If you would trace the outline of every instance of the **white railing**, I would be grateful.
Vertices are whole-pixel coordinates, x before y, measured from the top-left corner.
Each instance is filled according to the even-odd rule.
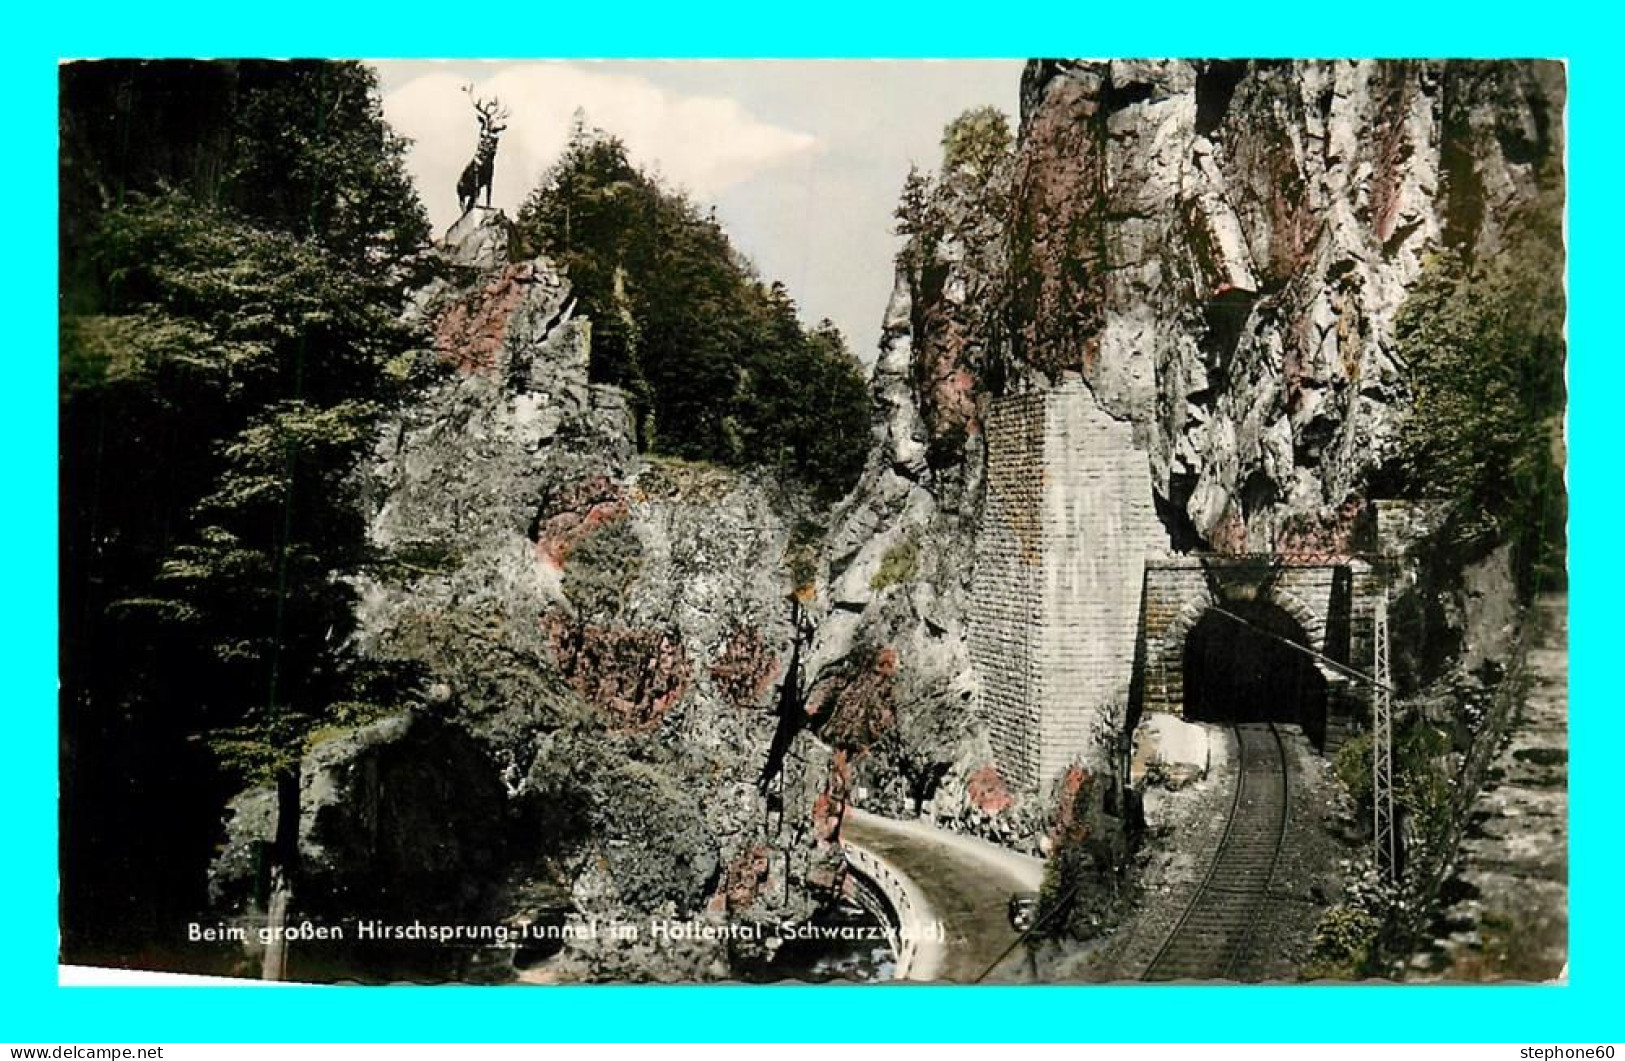
[[[896,957],[895,980],[933,980],[940,965],[942,930],[935,915],[916,884],[878,855],[859,844],[843,838],[842,847],[848,866],[885,901],[875,904],[883,909],[871,909],[885,924],[889,942]]]

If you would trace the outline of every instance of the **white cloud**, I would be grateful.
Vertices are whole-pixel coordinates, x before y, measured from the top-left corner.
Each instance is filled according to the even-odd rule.
[[[639,77],[566,65],[538,63],[500,67],[472,84],[479,97],[497,96],[513,113],[499,143],[492,201],[512,214],[565,144],[574,110],[584,107],[590,123],[622,138],[636,164],[655,170],[702,201],[712,201],[720,192],[792,160],[817,153],[824,147],[816,136],[772,125],[751,115],[737,100],[725,96],[677,94]],[[473,155],[479,129],[463,86],[470,82],[450,72],[433,72],[410,80],[383,97],[385,116],[397,131],[415,141],[407,163],[436,227],[443,230],[458,216],[455,188],[458,175]]]

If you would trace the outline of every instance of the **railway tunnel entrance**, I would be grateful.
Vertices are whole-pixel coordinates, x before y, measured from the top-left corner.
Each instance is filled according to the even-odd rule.
[[[1304,629],[1287,611],[1267,601],[1228,601],[1208,609],[1187,633],[1184,649],[1184,717],[1191,721],[1227,723],[1240,722],[1281,722],[1299,726],[1317,750],[1325,750],[1328,695],[1327,681],[1304,648],[1311,643]]]

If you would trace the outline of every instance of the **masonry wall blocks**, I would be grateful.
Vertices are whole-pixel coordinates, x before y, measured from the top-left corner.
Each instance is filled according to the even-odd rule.
[[[1043,788],[1074,761],[1099,762],[1106,752],[1098,737],[1122,725],[1126,710],[1183,716],[1183,646],[1190,629],[1215,602],[1262,599],[1281,607],[1301,625],[1309,648],[1360,669],[1371,648],[1373,600],[1381,585],[1369,565],[1358,561],[1299,564],[1254,557],[1174,556],[1154,508],[1149,460],[1134,444],[1132,424],[1109,416],[1083,381],[1073,378],[1054,388],[994,399],[985,422],[988,493],[975,553],[971,659],[981,678],[979,709],[988,726],[998,767],[1008,782],[1031,792]],[[1327,752],[1353,732],[1368,706],[1368,692],[1334,668],[1318,663],[1328,682]]]

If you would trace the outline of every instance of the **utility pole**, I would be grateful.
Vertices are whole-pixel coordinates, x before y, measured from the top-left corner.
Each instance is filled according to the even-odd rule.
[[[1392,705],[1390,689],[1389,639],[1387,590],[1384,586],[1378,597],[1375,624],[1375,654],[1373,700],[1373,788],[1375,861],[1380,874],[1386,881],[1397,878],[1396,838],[1394,819],[1392,755]]]

